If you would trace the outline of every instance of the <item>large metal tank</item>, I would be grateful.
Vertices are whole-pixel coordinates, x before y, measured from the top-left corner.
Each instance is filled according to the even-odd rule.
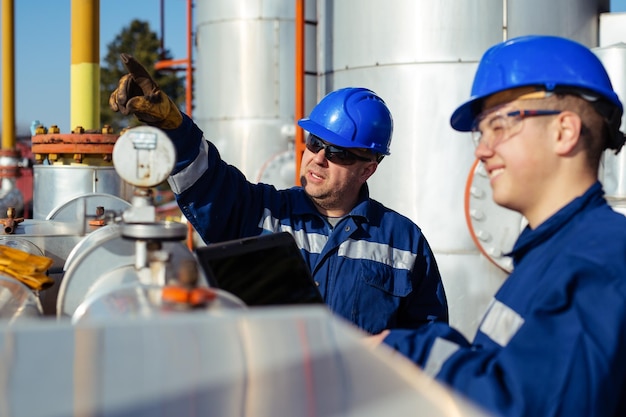
[[[435,2],[427,0],[344,0],[307,2],[307,20],[317,19],[317,43],[311,43],[311,32],[307,32],[306,71],[318,74],[317,86],[308,84],[306,92],[306,112],[324,95],[342,86],[363,86],[371,88],[384,98],[394,115],[395,127],[390,157],[384,160],[370,182],[371,196],[415,221],[423,230],[435,252],[449,299],[451,322],[469,337],[473,336],[479,320],[493,294],[507,276],[506,269],[481,254],[466,221],[465,204],[470,189],[486,201],[491,197],[488,185],[480,181],[472,187],[475,170],[472,144],[468,136],[454,131],[449,127],[449,117],[456,107],[468,98],[477,63],[487,48],[505,39],[525,34],[550,34],[568,37],[591,47],[598,45],[598,12],[609,10],[609,0],[474,0],[442,0]],[[198,107],[195,117],[207,136],[218,146],[225,160],[241,169],[252,180],[256,174],[259,164],[285,146],[280,129],[293,122],[292,71],[295,52],[293,40],[294,1],[284,0],[247,2],[243,0],[200,2],[198,6],[198,66],[196,92]],[[510,245],[523,225],[519,218],[488,207],[489,223],[506,222],[507,238],[490,236],[491,244]]]
[[[206,137],[216,144],[223,158],[240,169],[252,181],[256,181],[266,168],[276,161],[280,162],[293,157],[295,84],[295,2],[290,0],[218,0],[198,2],[196,17],[197,72],[195,79],[195,99],[198,105],[193,117]],[[306,39],[307,60],[314,62],[315,54],[315,27],[307,24]],[[308,77],[306,98],[309,107],[316,102],[315,77]],[[267,181],[279,186],[291,186],[296,179],[278,175],[275,181]],[[315,1],[308,1],[306,5],[306,16],[308,20],[315,20]],[[292,152],[285,157],[284,152]]]
[[[37,165],[33,166],[34,178],[33,219],[47,219],[49,214],[53,213],[69,201],[76,197],[94,193],[121,196],[127,194],[124,183],[120,179],[113,166],[67,165],[63,166],[51,165]]]
[[[605,13],[600,16],[600,47],[594,49],[595,53],[603,63],[609,74],[614,88],[623,104],[626,103],[626,33],[623,29],[626,24],[626,13]],[[601,176],[608,200],[616,210],[626,214],[626,153],[623,149],[617,156],[611,150],[605,153],[601,172]],[[622,118],[621,131],[626,132],[626,113]]]

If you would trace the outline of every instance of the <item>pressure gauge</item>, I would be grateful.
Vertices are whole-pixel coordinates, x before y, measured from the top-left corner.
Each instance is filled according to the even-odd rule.
[[[176,152],[173,144],[165,132],[155,127],[149,126],[139,126],[128,130],[119,137],[113,150],[113,160],[116,171],[125,182],[138,187],[153,187],[165,181],[174,168],[176,160]]]

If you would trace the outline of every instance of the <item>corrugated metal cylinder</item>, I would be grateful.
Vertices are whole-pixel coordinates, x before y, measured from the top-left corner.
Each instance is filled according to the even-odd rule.
[[[626,209],[626,153],[623,149],[620,153],[615,155],[614,151],[607,151],[604,156],[603,164],[601,170],[602,174],[601,178],[604,186],[607,198],[614,206],[619,206],[622,210]],[[623,104],[625,103],[626,97],[626,43],[620,43],[613,45],[594,49],[594,51],[603,63],[607,70],[614,88]],[[626,129],[626,115],[623,114],[621,128],[623,133]]]
[[[217,145],[223,158],[240,169],[252,181],[256,181],[266,163],[292,147],[294,129],[295,83],[294,79],[295,61],[295,2],[290,0],[262,0],[251,2],[247,0],[219,0],[198,3],[196,16],[197,26],[197,74],[195,80],[195,98],[198,106],[193,116],[207,138]],[[306,28],[307,61],[314,69],[315,57],[315,26]],[[311,76],[306,96],[307,103],[315,102],[317,96],[314,86],[315,79]],[[315,2],[308,0],[305,11],[307,19],[315,20]]]

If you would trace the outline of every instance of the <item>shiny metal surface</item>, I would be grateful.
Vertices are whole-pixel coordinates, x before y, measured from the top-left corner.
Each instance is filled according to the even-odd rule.
[[[0,326],[0,353],[6,366],[0,367],[0,376],[4,389],[0,391],[0,411],[13,417],[100,416],[167,417],[216,416],[293,417],[364,417],[421,415],[426,416],[477,417],[486,415],[461,398],[423,374],[411,364],[383,347],[371,351],[361,341],[362,334],[321,307],[302,308],[260,309],[245,312],[226,311],[218,317],[204,312],[155,317],[151,319],[113,319],[108,321],[86,322],[73,326],[64,321],[57,323],[35,321],[16,326]],[[55,357],[42,355],[42,346]]]
[[[280,152],[269,159],[266,162],[260,169],[256,182],[260,182],[274,185],[276,188],[281,189],[288,188],[294,185],[295,171],[295,151],[292,149],[286,151]]]
[[[184,240],[187,234],[187,225],[178,222],[164,221],[165,222],[145,223],[124,223],[120,225],[121,236],[126,239],[147,240]]]
[[[251,2],[247,0],[198,1],[196,14],[197,28],[197,75],[194,79],[194,84],[197,109],[194,113],[194,118],[207,138],[217,145],[224,159],[237,167],[253,182],[257,178],[264,164],[276,154],[289,149],[289,144],[294,138],[289,132],[293,132],[295,95],[294,66],[295,43],[294,2],[282,0],[266,0]],[[309,62],[315,63],[315,31],[312,25],[307,31],[306,40]],[[309,77],[306,100],[312,104],[316,101],[315,77]],[[315,21],[315,2],[309,0],[306,4],[306,17]]]
[[[598,46],[599,18],[599,13],[610,11],[610,0],[553,0],[548,2],[543,0],[501,0],[507,6],[507,38],[530,34],[539,34],[563,36],[591,47]]]
[[[0,236],[0,245],[2,245],[20,250],[33,255],[42,256],[44,255],[43,251],[29,240],[15,238],[9,235],[10,236]]]
[[[613,206],[626,207],[626,152],[623,150],[617,155],[612,151],[605,152],[601,169],[601,179],[603,183],[607,198]],[[607,70],[614,88],[623,104],[626,104],[626,43],[619,43],[603,47],[594,48],[594,52],[602,62]],[[626,133],[626,115],[622,115],[621,131]],[[626,14],[623,15],[622,23],[626,25]],[[626,42],[626,34],[623,34],[624,42]]]
[[[79,224],[53,221],[49,220],[39,220],[25,219],[15,230],[15,234],[0,237],[0,241],[11,246],[22,248],[30,248],[27,252],[52,258],[53,263],[48,270],[48,276],[54,279],[55,283],[49,288],[40,292],[39,296],[45,315],[54,315],[56,310],[56,299],[62,276],[63,266],[67,257],[72,251],[74,247],[91,229]]]
[[[35,295],[31,289],[17,280],[0,273],[0,322],[6,322],[14,323],[17,321],[28,318],[39,317],[43,313],[40,301]]]
[[[626,43],[626,34],[623,29],[624,25],[626,22],[626,12],[615,12],[611,13],[600,13],[599,18],[599,47],[604,47],[621,43]]]
[[[118,285],[138,281],[139,277],[134,268],[136,257],[136,246],[134,240],[124,239],[122,235],[122,226],[104,226],[110,230],[99,232],[97,237],[87,237],[85,241],[80,244],[78,251],[72,253],[71,262],[64,266],[64,274],[58,292],[56,304],[56,313],[58,317],[67,316],[71,317],[80,303],[89,295],[96,292],[104,292]],[[162,250],[168,252],[171,256],[171,262],[174,272],[184,260],[195,260],[193,255],[181,241],[168,241],[162,243]]]
[[[172,142],[162,130],[151,126],[139,126],[127,130],[119,137],[114,147],[112,156],[116,171],[124,181],[137,187],[154,187],[166,180],[173,169],[176,161],[176,151]]]
[[[0,178],[0,218],[7,218],[7,212],[9,208],[14,208],[20,217],[24,210],[24,198],[21,192],[17,186],[15,178]],[[0,163],[0,169],[3,167]]]
[[[325,9],[320,11],[319,32],[322,40],[320,54],[323,60],[320,64],[321,81],[340,72],[355,70],[371,70],[377,67],[391,65],[395,66],[440,63],[476,62],[483,54],[487,46],[503,40],[502,23],[503,1],[477,0],[470,2],[459,0],[446,0],[434,2],[426,0],[395,0],[392,7],[385,0],[345,0],[337,2],[324,2]],[[326,85],[322,93],[347,85],[342,83],[335,85]],[[393,80],[387,81],[397,86],[410,87]],[[460,90],[469,92],[470,84]],[[411,96],[419,101],[427,99]],[[374,91],[380,85],[374,84]],[[415,83],[422,82],[416,78]],[[448,97],[437,97],[444,100]]]
[[[78,165],[74,166],[58,165],[34,165],[33,170],[33,219],[45,219],[55,209],[73,197],[89,193],[97,193],[110,194],[116,196],[124,196],[125,188],[113,166],[96,166]]]
[[[217,289],[211,289],[215,294],[215,298],[205,305],[191,309],[187,306],[174,304],[163,300],[163,286],[145,285],[133,282],[116,286],[105,292],[90,294],[76,309],[72,317],[72,323],[76,324],[91,321],[105,321],[118,318],[130,319],[140,317],[170,316],[174,314],[189,312],[205,312],[219,318],[225,311],[233,309],[243,310],[248,309],[244,302],[235,296],[225,291]]]
[[[53,220],[80,224],[82,220],[87,224],[89,219],[94,219],[96,215],[96,211],[97,207],[103,207],[105,212],[113,215],[120,214],[126,209],[130,207],[130,202],[111,194],[95,193],[89,193],[70,198],[51,210],[46,217],[46,220]]]
[[[29,242],[24,244],[29,245],[33,245],[39,249],[42,255],[49,257],[53,259],[53,263],[49,271],[53,272],[61,271],[66,258],[73,248],[89,231],[80,225],[71,223],[42,220],[25,219],[15,230],[15,234],[2,237],[14,241]]]

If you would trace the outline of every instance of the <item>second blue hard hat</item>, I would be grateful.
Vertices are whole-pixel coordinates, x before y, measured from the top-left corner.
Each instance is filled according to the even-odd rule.
[[[563,89],[602,98],[619,109],[619,115],[623,110],[623,106],[613,88],[607,72],[598,57],[587,47],[569,39],[553,36],[530,35],[514,38],[498,44],[487,50],[480,61],[473,83],[470,99],[454,111],[450,121],[452,128],[461,131],[470,131],[476,118],[482,110],[482,103],[484,99],[499,92],[520,87],[535,86],[546,91],[556,91]]]
[[[375,93],[369,89],[357,87],[349,87],[336,90],[328,94],[314,107],[309,116],[298,121],[298,125],[307,131],[334,145],[346,148],[363,148],[382,155],[388,155],[393,131],[393,120],[390,112],[385,102]]]

